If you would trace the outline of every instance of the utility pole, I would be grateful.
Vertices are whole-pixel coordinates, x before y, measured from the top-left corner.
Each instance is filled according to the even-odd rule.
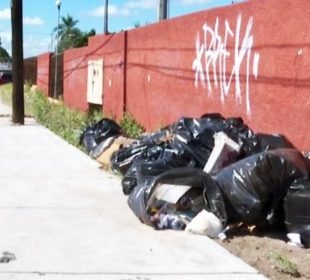
[[[12,123],[24,125],[24,96],[23,73],[23,28],[22,24],[23,12],[22,10],[23,6],[22,0],[11,0],[11,14],[12,36],[12,56],[13,62],[12,66],[13,78],[12,108]]]
[[[108,0],[105,0],[105,4],[104,17],[104,34],[108,34]]]
[[[164,20],[168,18],[168,4],[169,0],[159,0],[159,20]]]
[[[59,47],[59,30],[60,20],[60,16],[61,0],[56,0],[56,2],[55,3],[58,11],[57,26],[57,37],[55,61],[55,69],[54,86],[54,91],[53,96],[56,100],[58,96],[57,97],[58,90],[57,92],[58,82],[58,65]]]

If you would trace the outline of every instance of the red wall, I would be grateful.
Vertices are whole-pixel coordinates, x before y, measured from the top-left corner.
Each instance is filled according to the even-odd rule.
[[[248,125],[256,132],[279,133],[285,134],[296,146],[303,150],[310,149],[309,139],[310,115],[309,83],[310,79],[310,16],[310,0],[257,0],[201,12],[178,18],[130,31],[128,37],[127,93],[126,98],[127,110],[149,129],[154,129],[171,122],[182,116],[197,116],[209,112],[218,112],[226,116],[241,116]],[[255,57],[259,58],[257,79],[254,75]],[[246,46],[243,58],[241,47],[243,40]],[[195,87],[196,69],[199,78]],[[232,78],[230,87],[227,85],[231,74]],[[207,44],[204,43],[204,34],[207,34]],[[242,20],[238,29],[238,17]],[[226,78],[219,74],[226,72]],[[208,80],[212,91],[208,90]],[[239,38],[239,47],[235,46]],[[203,31],[204,23],[207,33]],[[205,70],[209,63],[209,71]],[[239,78],[240,84],[235,83]]]
[[[84,111],[88,111],[87,94],[87,78],[88,56],[88,47],[82,47],[84,48],[72,49],[64,52],[63,61],[63,76],[63,97],[65,104],[71,108],[79,109]]]
[[[117,119],[121,119],[123,115],[124,105],[124,93],[125,89],[124,84],[124,65],[125,55],[124,51],[125,37],[126,32],[121,32],[121,33],[104,36],[104,35],[97,36],[90,38],[89,43],[90,55],[89,59],[96,59],[103,58],[104,64],[103,98],[103,110],[105,115],[109,117]]]
[[[49,92],[49,81],[50,69],[51,53],[45,53],[40,55],[39,55],[37,59],[37,87],[43,91],[46,96],[48,96]]]
[[[300,150],[309,150],[310,102],[309,96],[310,78],[310,0],[254,0],[247,2],[205,11],[116,34],[96,36],[89,39],[89,47],[66,51],[64,57],[64,101],[71,107],[87,110],[88,106],[86,99],[87,81],[87,64],[89,59],[104,58],[103,108],[106,116],[121,118],[124,110],[128,111],[149,130],[156,129],[164,125],[175,121],[182,116],[192,116],[196,117],[209,112],[218,112],[226,116],[241,116],[244,120],[255,132],[278,133],[285,134]]]
[[[103,109],[106,116],[119,119],[123,116],[124,77],[124,33],[119,33],[106,36],[103,35],[90,37],[88,47],[68,50],[64,54],[64,101],[69,107],[87,111],[89,106],[87,102],[87,69],[89,60],[103,59],[104,63],[103,99],[104,100]]]

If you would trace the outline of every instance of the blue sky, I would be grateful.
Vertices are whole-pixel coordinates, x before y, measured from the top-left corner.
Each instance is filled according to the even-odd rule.
[[[57,9],[55,4],[55,0],[23,0],[24,34],[24,56],[28,57],[49,51],[51,47],[51,33],[53,29],[57,24]],[[126,1],[118,0],[109,0],[109,32],[117,32],[124,29],[132,28],[136,22],[143,24],[156,22],[157,18],[157,6],[158,0],[130,0]],[[88,31],[94,28],[99,35],[103,30],[104,0],[62,0],[61,11],[61,16],[71,15],[75,19],[79,21],[77,27],[84,31]],[[212,7],[227,5],[231,4],[232,0],[170,0],[170,18],[191,13],[197,11],[208,9]],[[11,54],[11,39],[10,0],[0,0],[0,36],[2,40],[2,44]],[[242,2],[240,0],[233,2]]]

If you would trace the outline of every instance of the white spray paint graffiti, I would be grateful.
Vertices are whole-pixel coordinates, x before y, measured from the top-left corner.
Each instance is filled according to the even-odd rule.
[[[233,78],[235,82],[235,93],[236,101],[240,104],[242,104],[242,95],[240,75],[240,69],[245,59],[246,63],[245,88],[246,98],[246,111],[249,117],[251,115],[250,96],[249,88],[250,68],[251,62],[253,63],[252,72],[255,78],[257,80],[260,55],[257,53],[253,53],[253,60],[251,60],[252,56],[252,48],[254,43],[254,39],[251,33],[253,22],[253,17],[249,18],[242,41],[240,37],[242,18],[240,14],[237,19],[236,29],[234,33],[231,28],[229,22],[225,19],[225,27],[224,38],[219,33],[219,19],[217,17],[213,28],[206,23],[202,26],[203,36],[202,40],[200,36],[200,32],[198,32],[196,40],[196,57],[192,64],[192,68],[195,72],[195,85],[197,89],[200,83],[205,88],[207,88],[208,94],[211,95],[213,91],[213,88],[219,88],[221,96],[222,103],[225,103],[225,98],[229,95]],[[231,71],[227,78],[227,60],[231,57],[231,53],[227,48],[228,39],[234,38],[233,65]]]

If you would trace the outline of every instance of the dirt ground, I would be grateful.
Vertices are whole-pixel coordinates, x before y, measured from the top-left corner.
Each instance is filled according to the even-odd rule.
[[[273,280],[282,280],[295,279],[306,280],[310,279],[310,249],[299,248],[288,244],[287,241],[285,232],[261,232],[250,235],[248,234],[234,236],[223,241],[219,240],[217,242],[233,254],[241,258],[247,263],[258,270],[262,274]]]

